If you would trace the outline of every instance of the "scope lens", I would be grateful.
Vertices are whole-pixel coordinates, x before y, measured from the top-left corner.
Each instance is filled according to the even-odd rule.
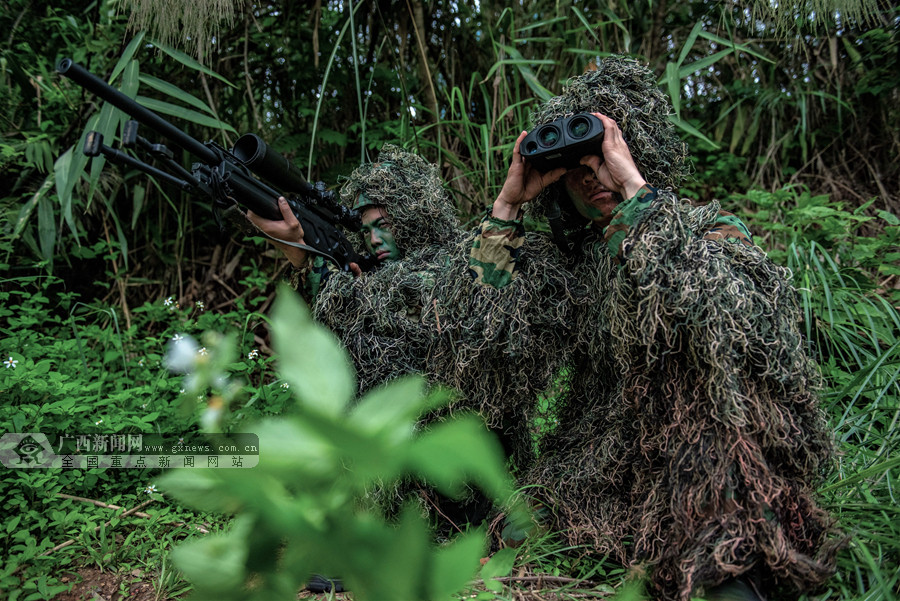
[[[541,145],[550,147],[554,145],[560,140],[560,132],[555,126],[548,126],[541,130],[538,135],[538,139]]]
[[[584,137],[590,130],[590,124],[587,119],[583,117],[579,117],[572,120],[569,125],[569,131],[572,136],[576,138]]]

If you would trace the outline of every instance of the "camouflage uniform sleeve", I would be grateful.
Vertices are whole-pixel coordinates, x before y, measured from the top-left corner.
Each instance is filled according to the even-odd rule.
[[[505,220],[494,218],[489,211],[475,232],[469,259],[469,273],[476,283],[502,289],[517,277],[517,260],[524,241],[525,233],[524,226],[521,220]]]
[[[619,259],[620,263],[624,263],[625,259],[623,247],[623,243],[628,233],[640,220],[646,210],[657,197],[658,189],[645,184],[631,199],[616,206],[613,212],[613,219],[604,231],[604,239],[611,253]],[[748,228],[735,214],[720,210],[714,225],[704,233],[703,238],[710,240],[719,240],[724,239],[738,242],[749,246],[753,245],[752,237]]]
[[[312,307],[321,288],[330,276],[338,271],[337,266],[317,255],[306,261],[301,268],[292,268],[288,282],[293,289],[298,291],[306,302]]]

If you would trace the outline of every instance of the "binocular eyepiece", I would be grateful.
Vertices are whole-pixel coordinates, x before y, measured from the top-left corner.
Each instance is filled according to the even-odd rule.
[[[527,134],[520,146],[521,155],[534,167],[543,173],[559,167],[574,168],[579,167],[581,157],[589,154],[602,155],[601,145],[603,140],[604,128],[599,118],[589,113],[581,113],[562,118],[537,127]]]

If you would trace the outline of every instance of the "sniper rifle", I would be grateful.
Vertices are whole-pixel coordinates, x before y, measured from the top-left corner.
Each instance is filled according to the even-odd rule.
[[[212,200],[217,222],[221,210],[240,205],[267,219],[277,221],[283,219],[277,203],[278,196],[285,196],[291,209],[303,228],[305,245],[269,237],[278,242],[303,249],[325,258],[344,271],[350,271],[350,263],[356,263],[364,272],[378,264],[374,257],[358,253],[337,225],[354,232],[361,229],[360,212],[339,204],[321,181],[313,185],[307,182],[297,167],[263,141],[258,135],[250,133],[240,136],[231,151],[212,141],[200,142],[96,76],[70,58],[64,58],[57,64],[57,71],[85,89],[133,117],[123,126],[122,145],[126,148],[139,148],[166,165],[169,171],[162,170],[119,150],[107,146],[99,132],[91,131],[86,136],[83,153],[91,158],[102,155],[115,164],[134,168],[191,193],[204,195]],[[172,151],[163,145],[150,142],[137,133],[139,122],[198,159],[189,171],[175,161]]]

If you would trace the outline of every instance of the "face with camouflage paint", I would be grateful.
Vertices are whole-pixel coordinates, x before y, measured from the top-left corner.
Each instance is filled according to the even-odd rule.
[[[596,226],[603,227],[607,226],[612,218],[612,212],[622,199],[620,195],[605,188],[599,181],[591,168],[583,165],[566,173],[562,179],[563,185],[574,206],[581,215],[593,221]]]
[[[362,223],[361,231],[367,250],[374,255],[379,262],[391,261],[399,259],[401,255],[390,229],[390,222],[389,217],[382,206],[369,206],[364,209],[361,217]]]

